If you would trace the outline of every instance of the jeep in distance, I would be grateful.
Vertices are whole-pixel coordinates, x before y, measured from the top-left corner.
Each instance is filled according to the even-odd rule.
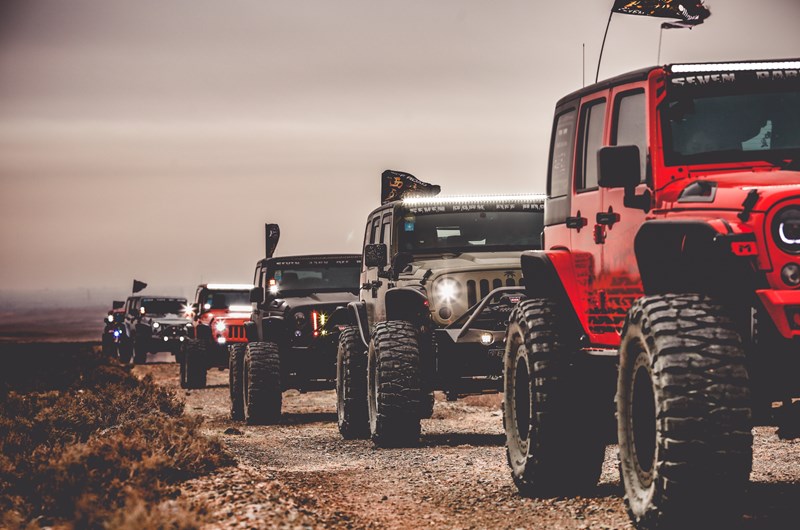
[[[339,330],[329,324],[329,317],[336,309],[356,300],[359,285],[360,255],[311,255],[272,257],[258,261],[255,272],[256,287],[251,291],[254,308],[250,322],[245,325],[248,343],[231,350],[231,396],[232,418],[244,419],[251,424],[276,423],[281,417],[282,391],[293,388],[303,391],[333,389],[336,375],[336,342]]]
[[[251,306],[249,302],[250,284],[220,284],[210,283],[198,285],[194,301],[190,308],[191,314],[191,323],[189,327],[190,337],[177,359],[180,364],[180,383],[182,388],[202,388],[206,386],[207,370],[214,367],[222,369],[229,365],[229,346],[245,343],[244,324],[250,317]]]
[[[502,390],[502,361],[505,326],[511,309],[522,295],[520,257],[523,248],[538,246],[542,229],[543,197],[522,195],[474,197],[415,197],[387,203],[369,214],[366,224],[360,300],[337,313],[335,323],[347,325],[340,337],[337,364],[337,406],[340,432],[345,438],[371,437],[377,445],[388,446],[415,443],[420,435],[420,420],[433,414],[433,390],[443,390],[449,398]]]
[[[752,465],[753,424],[780,425],[781,436],[798,434],[792,401],[800,395],[800,164],[800,61],[785,61],[673,65],[647,68],[610,79],[568,95],[557,103],[550,150],[543,249],[524,253],[521,260],[527,296],[513,311],[507,332],[505,360],[504,420],[511,474],[522,493],[544,496],[582,493],[597,484],[608,439],[603,423],[614,420],[614,400],[621,475],[629,515],[638,528],[729,528],[737,517]]]
[[[128,362],[133,355],[134,364],[144,364],[147,359],[147,354],[164,351],[176,354],[180,351],[181,346],[187,335],[187,326],[189,322],[186,317],[187,299],[180,297],[173,297],[142,295],[128,297],[125,306],[125,335],[119,343],[119,357],[124,362]]]

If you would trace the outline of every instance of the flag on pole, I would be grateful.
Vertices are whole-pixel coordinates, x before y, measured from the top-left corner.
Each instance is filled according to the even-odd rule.
[[[132,293],[136,293],[146,288],[147,287],[147,283],[139,281],[135,279],[133,281]]]
[[[701,0],[616,0],[611,12],[616,13],[674,19],[674,22],[669,22],[662,24],[662,29],[689,28],[701,24],[711,13]]]
[[[406,196],[415,195],[436,196],[441,190],[440,186],[427,183],[422,181],[410,174],[398,171],[391,170],[387,170],[382,173],[381,200],[381,204],[385,204],[392,201],[399,200]]]

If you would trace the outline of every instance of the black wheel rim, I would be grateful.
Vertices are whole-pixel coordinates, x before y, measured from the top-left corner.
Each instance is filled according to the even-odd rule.
[[[527,440],[530,432],[531,406],[529,381],[530,381],[528,366],[524,356],[518,356],[514,376],[514,422],[517,433],[521,441]]]
[[[655,397],[650,370],[645,360],[644,355],[640,355],[639,362],[636,363],[633,374],[633,384],[631,406],[631,420],[632,445],[637,473],[642,484],[646,487],[652,483],[655,464],[656,450],[656,416]]]

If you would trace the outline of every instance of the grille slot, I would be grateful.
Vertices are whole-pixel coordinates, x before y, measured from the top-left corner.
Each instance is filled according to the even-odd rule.
[[[232,339],[243,338],[245,337],[244,330],[244,325],[234,325],[228,327],[228,337]]]
[[[490,291],[489,285],[489,280],[485,279],[481,279],[483,280],[480,280],[480,295],[481,299],[485,298],[485,296],[487,296]]]
[[[469,280],[467,283],[468,303],[468,307],[471,307],[477,303],[477,299],[476,282],[473,280]]]

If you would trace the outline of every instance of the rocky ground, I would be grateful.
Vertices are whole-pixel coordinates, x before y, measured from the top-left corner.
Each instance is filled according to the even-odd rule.
[[[228,420],[227,372],[214,370],[209,375],[210,388],[184,392],[188,412],[205,416],[207,433],[221,437],[240,465],[185,484],[182,500],[204,509],[207,528],[355,528],[386,529],[430,528],[478,528],[619,529],[631,528],[621,500],[615,446],[609,446],[601,482],[594,497],[539,500],[520,498],[511,480],[506,463],[499,396],[480,396],[449,403],[438,395],[433,419],[423,421],[423,437],[419,448],[376,450],[369,441],[345,441],[339,436],[335,421],[335,394],[331,391],[302,394],[291,390],[284,394],[284,417],[280,425],[252,427]],[[744,529],[772,529],[797,528],[800,510],[800,441],[779,441],[772,428],[757,428],[752,482],[742,523]],[[135,369],[141,374],[150,373],[161,383],[177,388],[177,366],[173,364],[152,364]]]

